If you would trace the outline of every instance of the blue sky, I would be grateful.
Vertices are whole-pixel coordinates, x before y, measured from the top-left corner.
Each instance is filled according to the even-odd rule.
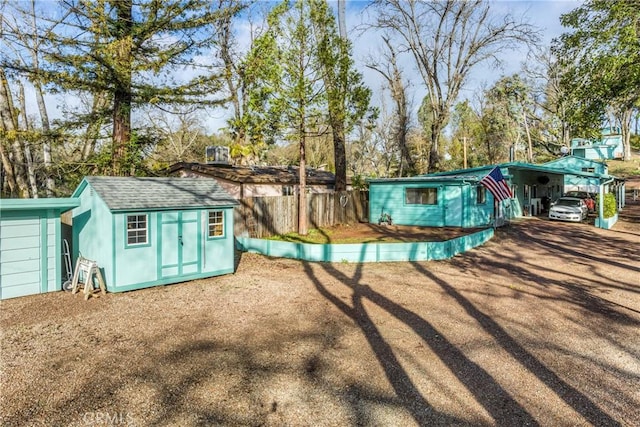
[[[499,15],[509,13],[517,18],[522,17],[530,23],[540,29],[541,43],[548,47],[554,38],[559,37],[564,30],[560,23],[560,16],[576,8],[582,4],[582,0],[559,0],[551,1],[547,0],[531,1],[518,0],[504,1],[491,1],[491,6],[494,13]],[[521,50],[512,51],[502,57],[503,63],[500,69],[495,69],[486,64],[478,66],[471,75],[469,80],[460,94],[461,98],[473,98],[474,93],[484,86],[489,85],[504,75],[508,75],[518,71],[527,57],[528,51],[524,46]],[[380,94],[380,90],[383,83],[377,74],[364,66],[364,59],[369,55],[374,55],[379,48],[380,43],[377,39],[366,34],[356,37],[353,29],[351,38],[354,46],[354,52],[359,70],[364,74],[366,82],[375,94]],[[417,109],[425,93],[422,81],[411,61],[405,61],[403,70],[404,76],[410,80],[413,93],[414,109]],[[368,19],[364,6],[369,2],[363,1],[347,1],[347,26],[352,29],[360,23]]]
[[[491,1],[494,13],[501,14],[508,12],[517,17],[523,16],[533,25],[540,28],[543,43],[549,45],[552,39],[564,32],[559,20],[561,14],[569,12],[581,4],[582,0],[557,0],[553,1],[543,0],[531,0]],[[381,100],[381,93],[382,81],[377,73],[365,67],[364,63],[368,55],[375,55],[381,43],[376,35],[368,33],[359,36],[353,29],[368,19],[372,19],[365,8],[369,1],[359,0],[347,0],[347,23],[354,48],[354,55],[357,69],[364,74],[366,84],[372,89],[374,96],[374,103],[379,104]],[[520,69],[522,63],[526,58],[528,52],[524,49],[511,52],[503,58],[504,64],[502,69],[497,70],[486,66],[475,69],[470,80],[461,94],[462,98],[472,98],[482,85],[489,85],[503,75],[510,74]],[[424,96],[423,84],[410,60],[402,62],[404,75],[411,81],[411,88],[415,110]],[[220,128],[225,126],[225,121],[228,114],[228,109],[218,109],[202,115],[208,132],[216,132]],[[51,95],[49,106],[51,115],[55,118],[60,116],[60,111],[53,111],[53,106],[59,103],[59,99],[54,100]],[[39,4],[46,9],[52,7],[55,3],[46,1]],[[338,2],[329,0],[336,6]],[[55,7],[51,12],[56,13]]]
[[[582,0],[507,0],[489,0],[494,13],[499,15],[509,13],[518,19],[522,17],[540,30],[541,42],[547,46],[564,31],[560,23],[560,16],[582,5]],[[382,101],[381,97],[386,96],[382,91],[383,81],[379,74],[365,66],[366,58],[378,54],[381,42],[378,36],[368,32],[362,33],[356,29],[372,19],[372,12],[365,7],[371,2],[367,0],[347,0],[347,25],[350,38],[353,44],[353,52],[357,69],[364,75],[365,82],[374,92],[372,101],[379,106]],[[513,51],[503,57],[502,69],[495,69],[487,65],[476,68],[468,82],[461,92],[460,97],[472,99],[481,87],[489,85],[504,75],[508,75],[518,71],[527,57],[528,51],[524,46],[521,50]],[[422,81],[410,59],[404,58],[401,63],[405,77],[410,80],[414,113],[425,94]],[[214,132],[220,127],[224,127],[225,110],[213,111],[207,122],[207,128]],[[337,7],[337,0],[329,0],[333,7]]]

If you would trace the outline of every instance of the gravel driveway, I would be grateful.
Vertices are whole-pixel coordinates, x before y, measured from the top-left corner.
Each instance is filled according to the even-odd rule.
[[[148,426],[281,425],[376,425],[380,426],[439,425],[640,426],[640,223],[631,218],[608,231],[585,224],[553,223],[543,219],[524,220],[497,231],[495,238],[481,247],[446,261],[406,263],[328,264],[269,258],[242,253],[236,274],[86,300],[80,295],[53,293],[0,302],[1,350],[0,423],[7,426],[130,425]]]

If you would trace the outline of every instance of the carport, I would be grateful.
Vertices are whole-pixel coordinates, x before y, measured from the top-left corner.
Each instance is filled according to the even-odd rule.
[[[608,192],[612,192],[616,198],[619,210],[625,206],[625,189],[624,180],[607,174],[606,165],[592,160],[577,159],[567,155],[566,158],[540,165],[522,162],[511,162],[468,169],[450,171],[427,175],[424,177],[463,177],[480,179],[487,174],[496,166],[500,167],[501,171],[511,188],[513,197],[505,212],[507,218],[527,216],[537,216],[547,211],[551,202],[560,197],[568,190],[578,190],[599,193],[599,200]],[[613,224],[605,224],[603,217],[602,208],[600,208],[599,217],[595,225],[602,228],[608,228]]]

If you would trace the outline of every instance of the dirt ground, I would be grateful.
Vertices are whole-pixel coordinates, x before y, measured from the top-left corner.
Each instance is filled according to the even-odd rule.
[[[236,274],[90,299],[61,292],[7,300],[0,303],[1,348],[0,423],[5,426],[71,426],[102,425],[175,426],[428,425],[521,426],[640,425],[640,205],[630,204],[613,230],[599,230],[590,225],[551,222],[541,218],[526,219],[499,230],[489,243],[447,261],[352,264],[311,263],[242,253]]]

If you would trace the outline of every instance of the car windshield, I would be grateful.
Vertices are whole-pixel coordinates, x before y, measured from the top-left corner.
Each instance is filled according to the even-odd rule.
[[[573,191],[575,192],[568,192],[564,195],[571,197],[583,198],[587,198],[589,197],[588,193],[584,192],[577,192]]]
[[[558,200],[556,204],[556,205],[567,206],[571,206],[578,207],[580,206],[580,202],[579,200],[569,199],[561,199],[563,198],[559,199]]]

